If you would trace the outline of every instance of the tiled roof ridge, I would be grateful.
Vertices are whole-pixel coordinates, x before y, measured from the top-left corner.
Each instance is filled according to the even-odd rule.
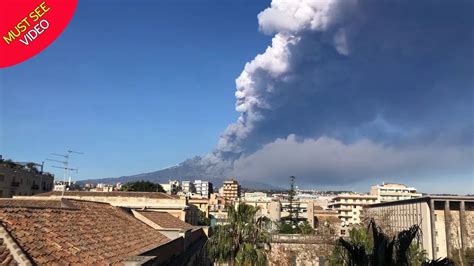
[[[26,254],[20,247],[15,240],[5,228],[1,222],[0,224],[0,238],[2,238],[4,244],[9,251],[15,261],[20,265],[33,265],[30,259]]]
[[[22,198],[20,199],[16,198],[10,199],[12,198],[0,198],[0,207],[7,209],[11,208],[16,209],[44,209],[61,210],[68,209],[72,210],[79,209],[67,200],[69,199],[51,199],[47,198],[43,199],[32,199]],[[46,202],[51,203],[58,203],[57,206],[49,205],[41,205]],[[2,205],[2,202],[7,203],[4,205]]]

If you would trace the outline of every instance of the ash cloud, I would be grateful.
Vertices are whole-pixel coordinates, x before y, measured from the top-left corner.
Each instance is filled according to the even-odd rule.
[[[263,33],[273,35],[272,43],[265,51],[246,64],[242,73],[236,80],[236,111],[241,114],[236,122],[228,126],[221,136],[215,152],[202,158],[200,164],[208,173],[231,174],[241,177],[266,179],[298,174],[318,182],[330,182],[354,181],[379,175],[400,175],[412,171],[422,175],[430,175],[435,168],[439,173],[458,170],[472,174],[474,124],[473,119],[473,52],[474,20],[471,12],[474,8],[474,1],[373,1],[273,0],[271,6],[258,15],[259,27]],[[324,155],[336,152],[341,155],[329,159]],[[289,161],[283,170],[281,164],[282,160]]]

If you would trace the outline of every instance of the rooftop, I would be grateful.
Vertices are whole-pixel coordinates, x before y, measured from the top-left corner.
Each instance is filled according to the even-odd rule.
[[[18,264],[15,260],[10,252],[9,248],[6,245],[3,238],[0,238],[0,265],[18,265]]]
[[[194,228],[195,227],[185,222],[166,212],[144,211],[138,211],[138,213],[142,215],[146,218],[154,223],[160,227],[164,229],[172,229],[189,230]]]
[[[179,197],[160,192],[128,192],[122,191],[106,192],[84,191],[65,191],[63,196],[70,196],[85,197],[89,196],[110,197],[144,197],[148,198],[167,199],[179,199]],[[52,191],[36,195],[34,196],[62,196],[62,191]]]
[[[0,227],[5,229],[16,242],[22,251],[31,259],[34,264],[53,264],[57,263],[66,264],[72,263],[95,264],[111,264],[120,262],[131,256],[136,256],[165,244],[171,240],[152,228],[141,222],[120,208],[114,207],[109,204],[70,199],[54,200],[13,200],[0,200]]]
[[[410,199],[401,200],[385,202],[377,203],[366,205],[366,207],[388,206],[415,202],[429,202],[430,200],[445,201],[465,201],[474,202],[474,196],[426,196],[422,197],[418,197]]]
[[[373,199],[377,199],[377,196],[375,196],[364,194],[341,194],[336,196],[332,199],[356,199],[360,198]]]

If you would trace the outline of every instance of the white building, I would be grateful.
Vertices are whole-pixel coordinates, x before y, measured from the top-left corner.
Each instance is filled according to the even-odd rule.
[[[370,191],[370,195],[377,196],[379,202],[387,202],[399,200],[413,199],[414,198],[421,197],[422,195],[421,193],[417,193],[416,189],[412,187],[408,187],[404,184],[388,183],[384,183],[381,185],[376,185],[372,186]]]
[[[160,184],[165,191],[169,194],[176,194],[178,190],[179,186],[179,181],[177,180],[169,180],[169,182],[167,183]]]
[[[361,214],[363,207],[369,204],[377,203],[377,196],[368,195],[360,194],[342,194],[333,198],[331,203],[327,206],[331,209],[338,211],[341,222],[341,235],[346,235],[351,226],[361,222]]]
[[[213,191],[213,186],[211,182],[207,181],[199,180],[195,180],[194,183],[195,191],[197,194],[207,198],[209,198],[209,196]]]
[[[191,193],[195,193],[196,192],[195,187],[193,182],[189,181],[182,181],[182,191],[187,194]]]
[[[243,200],[246,201],[246,200],[253,201],[271,201],[272,197],[268,197],[267,194],[268,193],[260,192],[245,192],[244,195]]]

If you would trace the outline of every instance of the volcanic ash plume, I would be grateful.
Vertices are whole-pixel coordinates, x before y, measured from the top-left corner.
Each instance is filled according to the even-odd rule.
[[[474,130],[472,118],[473,80],[473,18],[469,11],[473,9],[473,1],[427,1],[273,0],[270,7],[258,14],[259,29],[266,34],[273,35],[272,43],[265,51],[246,64],[244,70],[236,80],[236,111],[240,113],[238,120],[226,128],[220,138],[215,152],[200,159],[199,164],[210,175],[236,175],[242,178],[272,178],[278,180],[288,174],[300,175],[307,181],[328,181],[355,180],[383,175],[396,176],[404,174],[430,175],[434,172],[466,174],[473,168],[468,165],[473,157],[472,138]],[[365,161],[377,158],[378,166],[374,167]],[[347,166],[343,173],[337,170]],[[304,151],[305,156],[295,156]],[[271,163],[266,158],[275,158]]]

